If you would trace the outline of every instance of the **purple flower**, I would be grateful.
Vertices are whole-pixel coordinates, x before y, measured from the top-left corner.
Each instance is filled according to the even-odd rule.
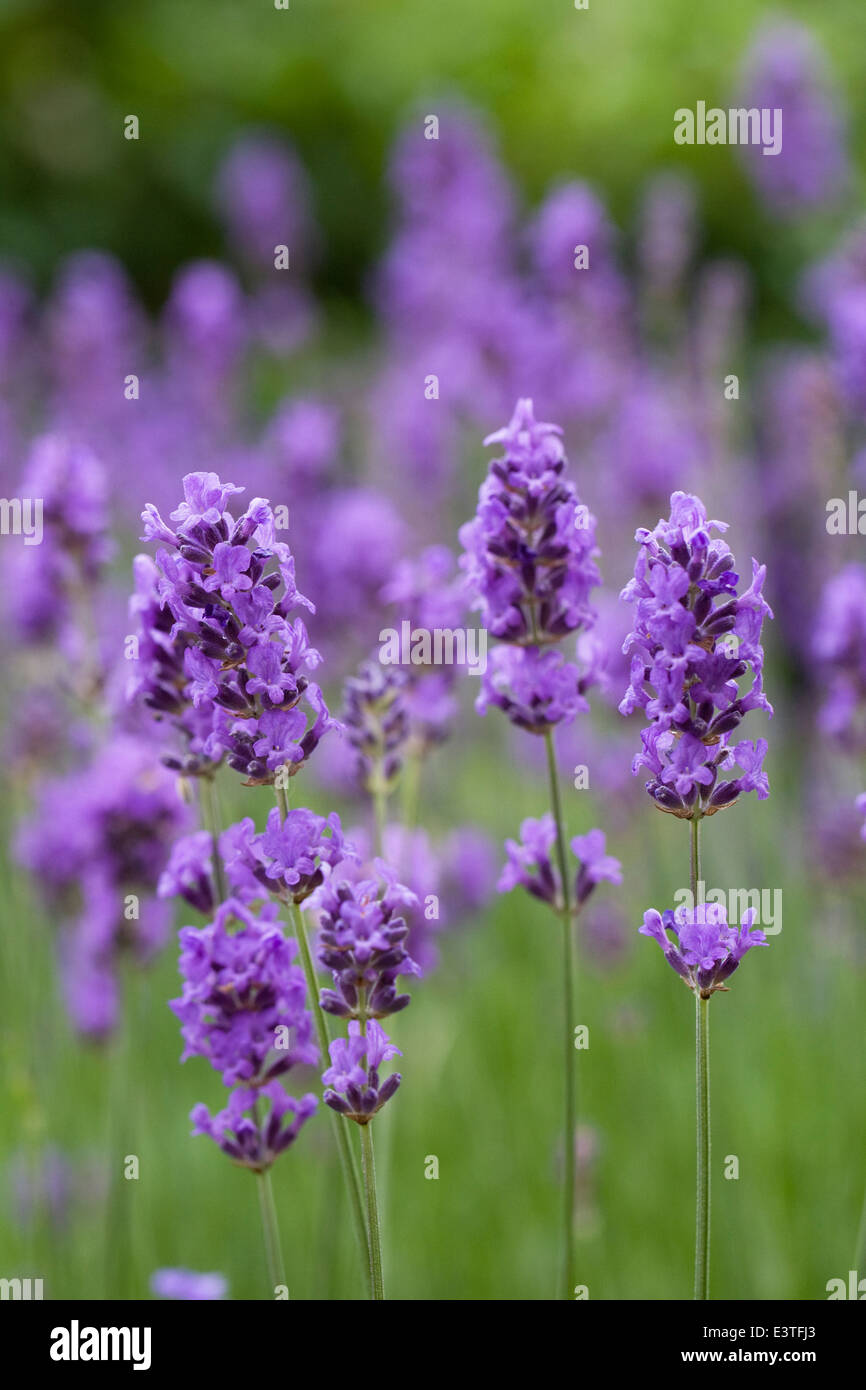
[[[580,862],[576,886],[576,900],[579,908],[600,882],[606,881],[619,885],[622,881],[621,862],[605,852],[606,838],[601,829],[593,829],[585,835],[574,837],[571,842],[571,849]]]
[[[205,915],[214,909],[215,904],[212,875],[213,840],[210,832],[202,830],[181,838],[174,845],[168,862],[159,879],[158,893],[161,898],[179,896]]]
[[[320,1005],[327,1012],[344,1018],[381,1018],[404,1009],[411,1001],[407,994],[397,994],[396,981],[400,975],[420,974],[420,969],[405,947],[409,929],[405,914],[419,906],[414,892],[397,881],[396,875],[380,859],[376,863],[376,877],[360,878],[356,862],[337,866],[321,887],[306,901],[305,908],[316,911],[318,927],[318,959],[323,967],[332,972],[335,988],[321,991]]]
[[[370,1019],[363,1034],[360,1023],[353,1019],[349,1024],[349,1039],[337,1038],[329,1046],[331,1065],[323,1074],[322,1081],[327,1088],[324,1094],[325,1103],[334,1110],[359,1124],[366,1124],[396,1092],[402,1079],[400,1073],[392,1073],[382,1083],[378,1072],[383,1063],[403,1054],[390,1040],[375,1019]]]
[[[539,736],[559,724],[570,724],[578,714],[590,709],[584,693],[590,681],[574,663],[568,662],[561,652],[530,647],[500,646],[491,652],[488,666],[482,677],[481,689],[476,700],[476,710],[483,715],[491,704],[501,709],[513,724]]]
[[[768,155],[760,143],[743,145],[743,155],[759,193],[777,215],[788,218],[836,204],[849,182],[849,168],[843,124],[824,55],[808,28],[788,22],[771,24],[762,31],[747,55],[740,106],[781,112],[780,148]]]
[[[293,263],[309,249],[311,237],[306,176],[294,152],[281,140],[266,133],[255,133],[243,136],[233,145],[219,171],[217,185],[218,204],[234,242],[258,270],[273,269],[275,246],[288,245]]]
[[[742,741],[731,747],[730,738],[750,709],[772,710],[762,688],[763,652],[760,641],[763,619],[773,615],[762,594],[765,569],[752,560],[752,583],[738,595],[735,562],[725,542],[711,538],[711,532],[727,530],[724,523],[709,520],[698,498],[677,491],[671,498],[671,516],[652,531],[640,529],[636,536],[640,547],[633,577],[621,595],[636,607],[635,620],[623,650],[631,655],[631,681],[619,709],[625,715],[641,708],[650,723],[641,733],[642,751],[634,760],[633,773],[645,766],[652,776],[645,786],[659,808],[677,816],[710,815],[733,802],[743,793],[755,789],[761,799],[768,795],[768,780],[760,769],[767,743]],[[742,767],[744,776],[719,782],[719,770],[736,762]],[[740,680],[750,676],[751,684],[741,691]]]
[[[404,668],[372,661],[364,662],[357,673],[345,682],[343,694],[344,702],[341,718],[346,740],[355,751],[357,774],[362,786],[369,792],[391,790],[400,771],[409,734],[409,721],[406,698],[408,678]]]
[[[91,604],[113,550],[108,534],[108,483],[103,465],[89,449],[60,433],[39,436],[32,447],[15,495],[29,500],[34,512],[29,517],[22,511],[22,527],[40,543],[17,543],[5,565],[5,587],[16,597],[8,606],[10,619],[22,638],[32,642],[59,641],[63,649],[76,655],[73,627],[77,609],[83,601]],[[37,518],[41,506],[41,526]]]
[[[300,1098],[292,1097],[276,1080],[253,1088],[239,1087],[232,1091],[225,1108],[213,1116],[204,1104],[197,1104],[190,1114],[194,1135],[206,1134],[237,1164],[254,1172],[265,1172],[278,1157],[294,1143],[301,1129],[317,1108],[317,1099],[311,1092]]]
[[[745,953],[753,946],[768,944],[763,932],[754,927],[755,909],[747,909],[738,928],[727,925],[725,906],[714,903],[701,903],[690,909],[683,907],[661,914],[653,908],[646,912],[639,932],[656,940],[661,947],[669,964],[701,998],[708,999],[713,992],[727,989],[725,982],[738,967]],[[669,932],[673,933],[676,941],[670,940]]]
[[[181,1268],[164,1268],[155,1271],[151,1277],[150,1285],[151,1291],[155,1296],[169,1300],[186,1301],[219,1301],[227,1297],[228,1283],[226,1277],[218,1273],[202,1273]]]
[[[267,904],[257,916],[235,898],[217,907],[214,921],[203,928],[186,927],[180,931],[180,971],[184,982],[182,995],[169,1005],[181,1022],[185,1046],[182,1061],[196,1055],[205,1057],[221,1075],[225,1085],[262,1086],[299,1063],[311,1065],[317,1060],[318,1050],[312,1038],[312,1019],[307,1007],[303,972],[292,963],[298,947],[281,933],[275,904]]]
[[[134,602],[140,620],[146,665],[131,689],[157,712],[171,714],[183,728],[190,704],[210,719],[209,729],[196,731],[203,751],[213,761],[226,754],[230,766],[245,775],[247,783],[272,783],[278,768],[294,775],[314,750],[323,734],[334,726],[318,688],[304,673],[317,667],[321,655],[310,645],[304,622],[289,615],[295,605],[312,606],[296,589],[293,555],[277,538],[274,514],[265,499],[255,498],[237,521],[226,509],[229,499],[243,489],[221,482],[217,474],[198,472],[184,478],[184,500],[171,515],[178,529],[170,528],[151,504],[143,512],[146,538],[158,539],[166,547],[157,553],[157,572],[140,562],[136,578],[142,587]],[[209,771],[192,747],[188,756],[178,760],[182,771]]]
[[[270,811],[265,832],[254,834],[253,822],[247,819],[220,839],[229,877],[243,882],[245,876],[285,901],[301,903],[322,884],[329,867],[344,861],[352,855],[352,847],[344,841],[339,815],[332,813],[326,819],[304,808],[294,808],[283,818],[279,809],[275,807]]]
[[[866,567],[852,563],[829,580],[824,588],[814,626],[813,652],[823,676],[826,697],[819,714],[819,728],[852,753],[866,746]]]
[[[548,903],[558,914],[565,910],[561,875],[555,858],[556,826],[552,815],[547,813],[539,819],[528,818],[521,824],[521,842],[507,840],[505,846],[508,858],[497,886],[501,893],[519,886],[534,896]],[[590,896],[599,882],[606,880],[616,884],[622,881],[620,862],[605,852],[605,837],[602,831],[594,828],[584,836],[575,837],[571,842],[571,849],[579,861],[572,898],[575,912],[579,910]]]
[[[563,476],[566,462],[558,426],[536,421],[530,400],[519,400],[509,426],[487,437],[485,444],[503,444],[504,456],[494,461],[481,488],[476,517],[460,529],[464,553],[460,562],[485,625],[499,640],[536,647],[551,642],[592,623],[594,615],[589,603],[590,591],[601,582],[596,564],[595,520],[581,504],[573,485]]]

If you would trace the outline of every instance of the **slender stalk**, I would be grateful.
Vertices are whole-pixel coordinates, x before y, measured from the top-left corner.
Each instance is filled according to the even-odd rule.
[[[200,792],[200,809],[203,826],[210,834],[212,839],[212,863],[216,890],[220,903],[225,902],[229,895],[222,860],[218,847],[218,838],[222,828],[221,823],[216,786],[213,777],[202,776],[198,779]]]
[[[709,1064],[709,1000],[696,995],[696,1080],[697,1102],[697,1173],[696,1220],[695,1287],[694,1300],[709,1300],[710,1212],[710,1156],[711,1148],[710,1125]]]
[[[372,1121],[368,1123],[360,1126],[362,1156],[369,1236],[369,1248],[372,1290],[372,1300],[377,1301],[384,1301],[384,1290],[381,1249],[380,1225],[377,1196]]]
[[[379,856],[383,853],[384,834],[387,822],[387,806],[388,800],[387,793],[380,782],[378,775],[373,783],[371,791],[374,815],[374,855]]]
[[[286,1287],[286,1281],[279,1229],[271,1179],[269,1169],[256,1174],[268,1275],[273,1293],[279,1285]]]
[[[702,882],[700,829],[701,819],[700,815],[696,815],[690,821],[691,832],[690,837],[690,873],[692,900],[694,907],[698,906],[698,885]]]
[[[335,1111],[329,1111],[333,1131],[349,1199],[356,1235],[362,1255],[369,1258],[369,1243],[357,1164],[345,1123]],[[304,916],[297,904],[292,904],[289,909],[304,973],[323,1066],[328,1063],[330,1038],[325,1014],[318,1004],[319,988]],[[275,795],[282,818],[286,818],[289,809],[287,790],[276,786]]]
[[[403,823],[407,830],[413,829],[417,820],[422,770],[424,759],[421,749],[417,744],[410,747],[405,760],[402,777],[402,801]]]
[[[548,729],[545,734],[550,795],[557,834],[557,853],[563,896],[562,924],[563,934],[563,954],[562,958],[564,1017],[564,1169],[563,1251],[561,1297],[571,1300],[573,1285],[575,1182],[575,1141],[577,1122],[576,1065],[574,1042],[575,1026],[575,992],[574,987],[575,951],[572,897],[568,871],[565,826],[552,731]]]
[[[357,1166],[345,1122],[335,1111],[329,1111],[352,1210],[356,1231],[362,1252],[368,1253],[368,1238]],[[303,914],[296,905],[292,905],[291,913],[298,943],[301,961],[311,999],[319,1049],[325,1062],[329,1056],[329,1036],[325,1014],[318,1005],[318,984],[313,963]]]
[[[710,1153],[711,1149],[709,1071],[709,1000],[696,993],[696,1134],[697,1141],[695,1269],[694,1300],[709,1300],[710,1220]],[[699,886],[702,882],[701,861],[700,815],[696,814],[690,821],[690,873],[692,901],[697,909]]]

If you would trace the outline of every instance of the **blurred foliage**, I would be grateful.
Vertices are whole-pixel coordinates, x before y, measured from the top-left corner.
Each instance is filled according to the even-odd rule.
[[[629,223],[641,183],[650,170],[669,165],[690,170],[701,190],[707,250],[746,256],[774,313],[790,290],[790,250],[779,256],[780,231],[761,216],[733,151],[674,147],[672,111],[701,99],[725,105],[733,98],[741,56],[760,25],[782,13],[806,22],[826,47],[844,104],[851,106],[861,83],[866,14],[860,0],[834,0],[821,6],[793,0],[781,10],[756,0],[697,7],[689,0],[592,2],[588,11],[576,11],[568,0],[393,0],[291,0],[290,10],[276,10],[271,0],[146,0],[123,6],[108,0],[4,0],[0,8],[0,246],[46,281],[63,252],[94,243],[120,254],[151,303],[161,301],[179,261],[222,251],[221,235],[212,215],[213,171],[238,129],[264,123],[291,138],[310,171],[326,249],[318,278],[326,295],[357,296],[387,231],[387,197],[382,178],[389,143],[405,118],[457,93],[488,115],[525,201],[533,204],[556,177],[579,174],[603,188],[618,222]],[[140,141],[123,140],[123,117],[132,112],[141,119]],[[855,151],[864,146],[866,107],[850,123]],[[809,237],[826,242],[827,228],[812,228]]]

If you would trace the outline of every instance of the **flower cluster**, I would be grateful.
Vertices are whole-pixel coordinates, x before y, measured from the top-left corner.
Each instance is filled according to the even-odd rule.
[[[196,1055],[205,1057],[232,1090],[226,1108],[213,1116],[205,1105],[197,1105],[191,1113],[195,1134],[207,1133],[234,1161],[255,1171],[263,1171],[291,1144],[317,1104],[313,1094],[297,1100],[285,1091],[280,1079],[296,1064],[314,1065],[318,1057],[302,971],[292,963],[298,947],[280,931],[275,904],[265,906],[257,916],[235,898],[219,906],[212,924],[200,929],[182,928],[180,970],[184,981],[182,995],[169,1005],[179,1019],[185,1044],[182,1061]]]
[[[866,567],[853,563],[840,571],[825,586],[814,627],[813,654],[823,672],[826,697],[819,716],[821,730],[853,752],[866,747]]]
[[[276,806],[270,812],[265,831],[257,834],[251,819],[247,818],[230,829],[221,839],[220,848],[230,880],[255,881],[267,891],[286,902],[301,903],[322,884],[327,869],[351,854],[351,846],[344,841],[339,815],[332,813],[326,818],[301,807],[289,810],[284,819]]]
[[[170,925],[164,907],[149,900],[167,863],[171,841],[187,824],[187,813],[177,794],[173,778],[153,763],[153,749],[146,743],[123,734],[108,741],[85,768],[46,784],[34,815],[20,830],[18,855],[37,879],[50,908],[61,920],[59,948],[67,1004],[74,1024],[84,1035],[97,1039],[107,1036],[117,1024],[117,971],[120,958],[129,951],[140,960],[149,958],[165,939]]]
[[[197,472],[184,477],[184,500],[171,515],[177,529],[168,526],[152,503],[144,510],[145,538],[163,543],[157,555],[159,597],[174,619],[168,639],[183,656],[183,699],[214,722],[204,752],[212,758],[216,747],[224,749],[230,766],[245,775],[248,784],[273,783],[278,768],[295,774],[332,723],[319,688],[304,673],[318,665],[319,654],[311,645],[302,619],[289,617],[296,605],[313,607],[296,589],[294,561],[288,546],[276,539],[275,515],[266,500],[257,497],[237,521],[226,509],[230,498],[243,489],[220,481],[215,473]],[[163,668],[153,663],[139,686],[152,705],[163,697],[166,687]],[[165,645],[158,629],[148,650]],[[313,713],[312,724],[301,705],[302,698]],[[167,688],[177,688],[177,675]]]
[[[700,903],[691,908],[683,907],[661,913],[654,909],[647,910],[639,932],[656,940],[661,947],[668,963],[686,982],[691,990],[706,1000],[713,992],[727,990],[726,982],[738,967],[745,953],[754,946],[768,945],[763,932],[753,926],[755,909],[747,909],[738,928],[727,924],[725,905],[714,903]],[[677,941],[670,940],[668,932],[672,932]]]
[[[323,1074],[322,1080],[327,1088],[324,1094],[324,1102],[334,1110],[361,1125],[367,1124],[375,1113],[395,1094],[402,1080],[400,1073],[393,1073],[380,1082],[379,1071],[382,1063],[402,1054],[375,1020],[371,1019],[366,1025],[366,1031],[362,1033],[360,1023],[354,1020],[349,1023],[349,1039],[337,1038],[329,1046],[331,1065]]]
[[[540,650],[593,623],[590,594],[601,581],[596,563],[595,519],[581,503],[573,484],[564,476],[566,461],[558,426],[536,421],[530,399],[519,400],[509,426],[489,436],[484,443],[504,445],[504,456],[493,461],[480,490],[477,515],[460,530],[464,553],[460,562],[485,626],[501,641],[515,646],[507,655],[496,654],[484,676],[478,707],[481,712],[494,703],[522,727],[541,733],[558,722],[570,721],[583,706],[582,695],[588,680],[575,666]]]
[[[35,515],[22,520],[34,533],[34,540],[13,550],[5,581],[17,594],[9,614],[26,641],[46,641],[59,636],[64,646],[83,637],[68,620],[91,599],[113,550],[108,535],[108,488],[104,467],[88,448],[57,432],[35,440],[19,485],[19,494],[31,507],[41,506],[41,523]]]
[[[409,622],[411,631],[454,630],[460,626],[465,610],[465,594],[460,578],[455,575],[455,558],[448,546],[434,545],[428,547],[416,558],[400,561],[380,595],[384,602],[396,606],[400,620]],[[457,709],[454,688],[458,668],[454,666],[429,666],[412,664],[407,673],[409,678],[404,700],[409,722],[411,745],[422,756],[449,737]]]
[[[342,722],[346,738],[355,752],[358,778],[366,791],[387,793],[392,788],[401,768],[409,735],[409,719],[406,701],[407,673],[399,666],[384,666],[374,661],[368,661],[345,683]]]
[[[528,818],[521,824],[521,839],[519,843],[513,840],[506,841],[507,862],[502,871],[498,885],[499,892],[507,892],[520,885],[533,896],[547,903],[558,913],[563,913],[565,905],[560,871],[553,858],[556,839],[556,825],[552,815],[547,813],[539,819]],[[622,883],[620,862],[606,853],[606,837],[600,829],[593,829],[585,835],[574,837],[571,842],[571,848],[579,862],[571,897],[575,912],[580,909],[600,882]]]
[[[761,592],[766,569],[753,560],[752,584],[738,595],[735,562],[725,541],[711,538],[711,532],[727,530],[726,523],[708,520],[704,505],[695,497],[676,491],[671,498],[671,516],[651,531],[642,528],[635,534],[640,546],[633,577],[621,595],[636,608],[633,628],[623,648],[631,657],[630,684],[619,709],[624,716],[641,709],[649,721],[641,735],[642,751],[633,762],[634,774],[643,766],[651,773],[646,787],[659,809],[683,818],[712,814],[736,801],[740,794],[755,789],[762,800],[768,795],[768,781],[762,770],[767,741],[730,743],[731,736],[751,709],[773,711],[762,689],[763,653],[760,641],[764,617],[773,615]],[[736,762],[743,775],[719,782],[719,771]],[[750,687],[742,693],[738,681],[750,674]]]
[[[363,866],[351,859],[336,868],[322,886],[308,899],[307,907],[318,912],[318,957],[322,966],[333,973],[334,988],[321,991],[321,1008],[336,1016],[355,1019],[379,1019],[403,1009],[411,1002],[407,994],[397,994],[396,981],[400,975],[420,974],[420,968],[408,953],[405,944],[409,929],[404,914],[417,906],[417,896],[398,881],[382,860],[376,862],[376,877],[362,877]]]

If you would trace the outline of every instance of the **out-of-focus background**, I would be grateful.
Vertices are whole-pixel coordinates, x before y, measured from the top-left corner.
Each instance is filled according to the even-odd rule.
[[[160,746],[147,720],[125,703],[127,604],[144,503],[174,508],[187,470],[205,467],[289,507],[299,586],[318,606],[309,623],[330,705],[390,621],[456,603],[458,526],[471,515],[489,454],[481,445],[523,395],[564,428],[572,478],[597,518],[603,578],[596,633],[607,654],[607,680],[559,743],[562,776],[585,763],[591,788],[566,794],[571,833],[601,825],[623,866],[624,884],[599,888],[579,925],[579,1018],[591,1032],[580,1062],[578,1273],[593,1299],[688,1298],[692,1252],[694,1110],[691,1000],[638,927],[647,906],[666,907],[688,882],[687,827],[655,811],[631,767],[641,724],[616,712],[629,675],[619,649],[630,617],[616,599],[634,564],[634,529],[665,514],[672,489],[696,490],[721,519],[745,577],[753,554],[768,565],[768,693],[777,713],[746,731],[769,740],[770,799],[746,798],[704,828],[707,886],[781,892],[777,929],[713,1003],[714,1297],[814,1299],[853,1266],[866,1176],[863,1010],[866,847],[854,798],[866,787],[866,585],[861,536],[828,533],[827,500],[866,487],[866,232],[862,219],[866,16],[854,0],[818,5],[595,4],[371,0],[360,6],[293,0],[288,10],[201,0],[79,5],[4,0],[0,31],[0,493],[13,499],[52,479],[58,507],[44,548],[3,534],[3,704],[0,1277],[43,1277],[46,1297],[148,1297],[156,1269],[220,1271],[233,1298],[262,1297],[261,1238],[252,1179],[188,1129],[193,1104],[221,1105],[220,1078],[199,1058],[179,1066],[175,928],[196,916],[152,895],[184,810],[167,773],[159,823],[129,826],[127,793],[159,768]],[[403,876],[444,906],[411,1007],[394,1022],[404,1086],[378,1122],[388,1283],[404,1299],[549,1298],[558,1257],[560,1130],[559,940],[542,904],[495,891],[505,838],[548,805],[534,741],[473,710],[473,678],[459,676],[425,767]],[[322,1113],[273,1169],[292,1298],[355,1296],[354,1248]],[[783,153],[673,143],[673,111],[696,104],[782,107]],[[336,735],[311,758],[294,798],[362,828],[370,815]],[[139,939],[116,924],[94,947],[93,883],[142,840],[146,869],[111,881],[150,898]],[[270,796],[224,769],[219,787],[225,820],[267,817]],[[88,505],[63,494],[65,450],[94,456]],[[139,1178],[119,1181],[123,1156],[139,1158]],[[574,245],[590,246],[590,269],[574,271]]]

